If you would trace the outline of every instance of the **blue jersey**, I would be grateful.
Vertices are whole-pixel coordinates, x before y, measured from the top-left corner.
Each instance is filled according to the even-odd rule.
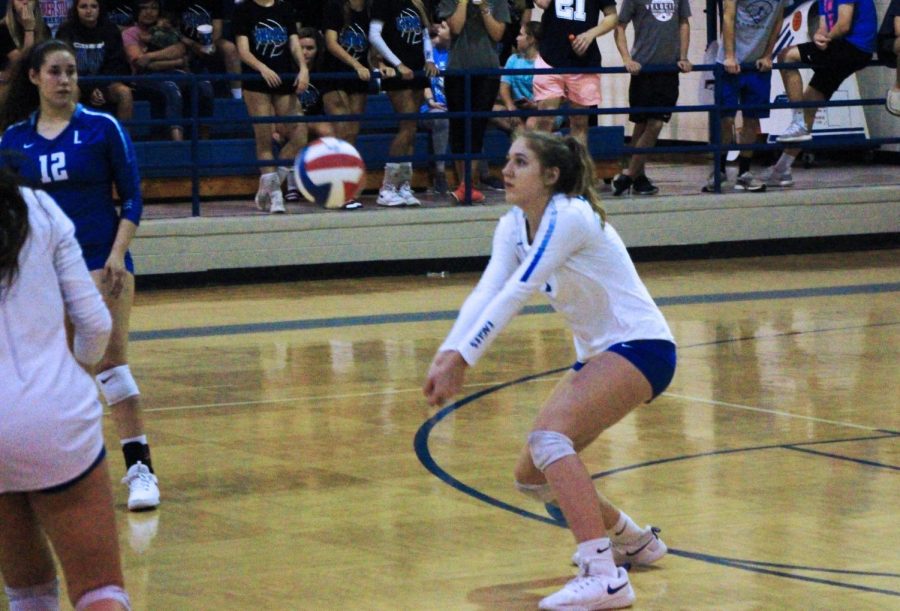
[[[112,191],[114,185],[122,206],[122,217],[138,225],[140,220],[142,208],[139,177],[133,145],[128,135],[116,119],[107,114],[88,110],[78,103],[68,126],[51,141],[36,133],[37,111],[25,120],[8,127],[0,140],[0,166],[8,166],[34,186],[50,194],[75,225],[76,237],[87,258],[89,252],[110,248],[115,239],[119,222]]]

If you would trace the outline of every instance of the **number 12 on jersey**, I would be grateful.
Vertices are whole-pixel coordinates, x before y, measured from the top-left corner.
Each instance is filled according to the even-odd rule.
[[[57,152],[50,155],[40,155],[39,158],[42,183],[46,183],[67,180],[66,161],[64,152]]]

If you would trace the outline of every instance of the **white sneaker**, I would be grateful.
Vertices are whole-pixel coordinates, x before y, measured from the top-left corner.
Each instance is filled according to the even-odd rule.
[[[404,199],[405,205],[410,206],[420,206],[421,202],[415,196],[410,186],[409,182],[404,182],[396,192]]]
[[[261,184],[255,196],[254,202],[258,210],[265,211],[265,212],[269,211],[270,200],[268,191],[265,190],[262,184]]]
[[[145,465],[139,461],[130,467],[121,481],[129,487],[129,496],[127,506],[129,510],[134,511],[152,509],[160,505],[160,494],[157,477]]]
[[[392,185],[382,185],[375,203],[380,206],[392,207],[407,206],[405,198],[400,195],[396,188]]]
[[[152,542],[158,533],[159,512],[145,512],[139,513],[131,512],[127,517],[129,529],[128,538],[131,549],[139,554],[143,554],[149,550]]]
[[[803,123],[792,122],[791,124],[784,133],[776,138],[778,142],[782,143],[799,142],[803,142],[812,140],[812,135]]]
[[[283,214],[287,213],[284,203],[283,195],[279,187],[278,189],[269,193],[270,201],[270,205],[269,212],[272,214]]]
[[[635,594],[629,581],[627,572],[621,568],[617,568],[617,576],[612,576],[601,574],[591,574],[590,562],[580,568],[578,576],[571,580],[559,591],[541,600],[538,607],[543,610],[587,610],[616,609],[628,607],[635,601]]]
[[[766,189],[766,184],[756,179],[754,175],[749,171],[747,171],[737,177],[734,188],[739,191],[758,192],[764,192]]]
[[[715,193],[715,174],[713,170],[709,175],[708,179],[705,185],[701,188],[701,192],[706,193]],[[728,183],[728,177],[727,173],[724,169],[720,174],[720,188],[724,190]]]
[[[625,544],[620,542],[612,542],[613,559],[616,566],[637,565],[645,566],[654,563],[667,553],[667,546],[659,537],[660,528],[648,525],[642,532],[641,536],[633,542]],[[571,561],[573,565],[578,566],[582,563],[577,550],[572,556]]]
[[[886,93],[886,100],[885,105],[888,112],[896,116],[900,116],[900,89],[892,88]]]
[[[762,175],[761,179],[768,187],[790,187],[794,185],[794,181],[790,170],[783,173],[776,173],[774,166],[770,166]]]

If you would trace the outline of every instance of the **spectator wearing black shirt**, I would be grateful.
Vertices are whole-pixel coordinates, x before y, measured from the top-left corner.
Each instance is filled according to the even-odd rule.
[[[106,19],[98,0],[77,0],[70,11],[68,20],[61,25],[57,33],[57,38],[67,42],[74,48],[79,76],[84,78],[100,75],[107,76],[126,75],[131,72],[125,55],[120,29]],[[133,98],[131,89],[122,81],[98,83],[94,86],[83,86],[81,94],[82,103],[101,108],[112,105],[115,109],[115,114],[119,121],[131,120],[133,113]]]
[[[895,85],[886,92],[886,108],[892,114],[900,116],[900,0],[892,0],[879,29],[877,37],[877,50],[879,59],[888,65],[896,68],[896,74]]]
[[[356,78],[347,78],[334,81],[329,91],[324,93],[325,108],[330,115],[360,114],[364,112],[370,85],[371,75],[368,57],[370,48],[368,37],[370,18],[366,0],[329,0],[325,7],[323,30],[325,41],[325,53],[320,53],[323,71],[353,73]],[[360,126],[359,121],[345,121],[336,124],[337,133],[343,139],[355,145]]]

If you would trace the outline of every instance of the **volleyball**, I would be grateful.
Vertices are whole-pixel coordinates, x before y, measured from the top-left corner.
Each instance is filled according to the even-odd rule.
[[[343,140],[332,137],[325,137],[313,141],[300,152],[295,160],[294,169],[297,186],[305,198],[328,209],[339,209],[350,199],[356,198],[364,185],[365,165],[359,153],[353,145]]]

